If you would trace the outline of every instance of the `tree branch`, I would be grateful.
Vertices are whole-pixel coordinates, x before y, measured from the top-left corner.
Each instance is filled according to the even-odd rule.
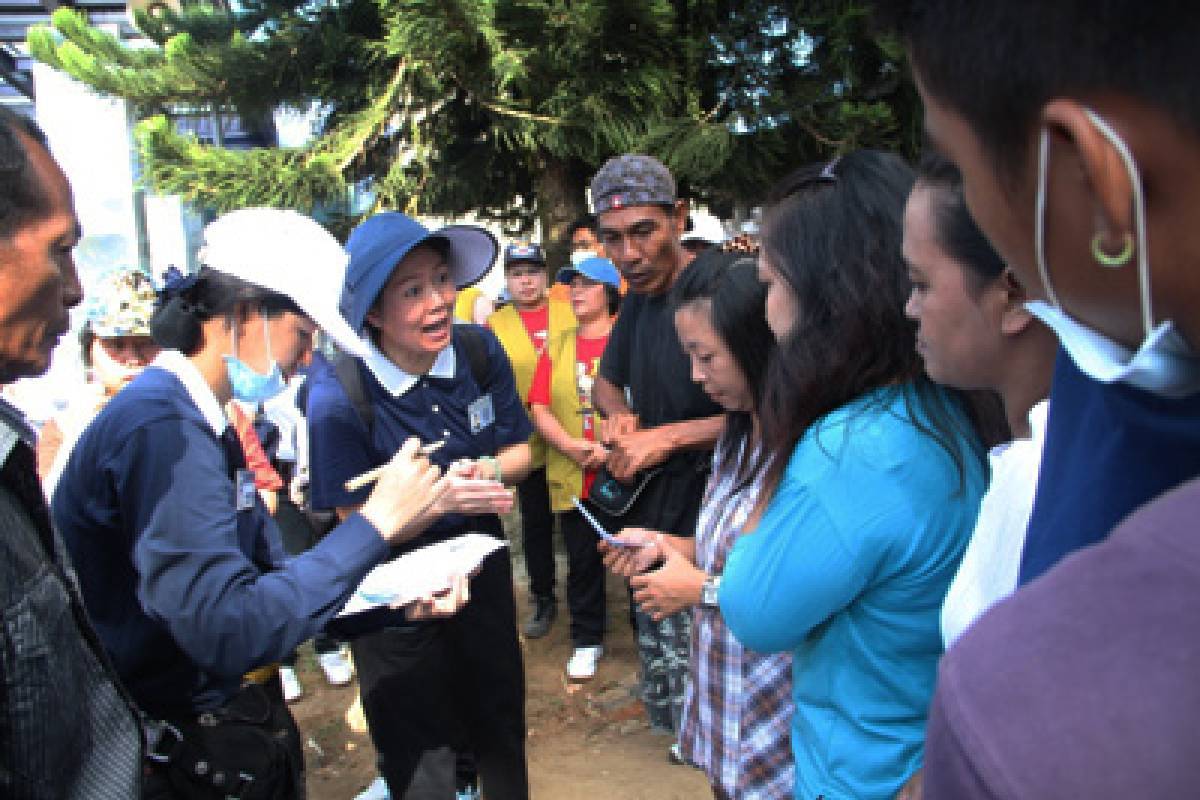
[[[504,106],[496,102],[475,97],[474,101],[483,107],[495,113],[535,122],[539,122],[556,126],[568,124],[566,120],[559,118],[545,116]]]

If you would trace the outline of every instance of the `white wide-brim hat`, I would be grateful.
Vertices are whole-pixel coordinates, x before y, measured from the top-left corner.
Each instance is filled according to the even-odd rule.
[[[204,228],[204,244],[200,254],[201,263],[210,268],[288,297],[345,352],[354,355],[365,355],[365,346],[338,310],[338,304],[349,256],[335,238],[316,221],[295,211],[260,207],[237,210],[223,215]]]

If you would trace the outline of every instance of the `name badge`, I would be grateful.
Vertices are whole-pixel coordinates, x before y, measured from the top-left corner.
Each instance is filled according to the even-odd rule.
[[[494,409],[490,394],[484,394],[468,406],[468,420],[471,432],[474,436],[493,424],[495,420]]]
[[[236,473],[235,479],[236,509],[239,513],[254,508],[256,500],[256,490],[253,472],[247,469],[239,469]]]

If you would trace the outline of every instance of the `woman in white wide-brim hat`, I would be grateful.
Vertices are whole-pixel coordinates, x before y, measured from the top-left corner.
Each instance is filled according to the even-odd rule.
[[[355,343],[333,301],[347,254],[319,224],[294,212],[251,208],[226,214],[207,227],[199,274],[171,278],[152,321],[153,335],[165,349],[127,388],[114,397],[80,437],[63,472],[53,506],[53,517],[72,554],[87,609],[125,687],[146,715],[152,768],[147,770],[146,797],[175,796],[197,781],[209,791],[237,795],[252,782],[272,797],[303,797],[302,755],[298,735],[275,679],[243,687],[244,673],[272,663],[324,627],[371,568],[387,556],[390,546],[418,533],[417,516],[436,499],[442,483],[411,441],[391,460],[362,509],[306,553],[285,562],[277,530],[258,495],[222,406],[232,398],[260,403],[280,390],[319,326],[350,348]]]

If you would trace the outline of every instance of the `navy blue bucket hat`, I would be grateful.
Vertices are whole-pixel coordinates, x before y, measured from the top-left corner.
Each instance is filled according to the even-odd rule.
[[[471,226],[453,225],[432,232],[419,222],[399,212],[383,212],[366,219],[352,231],[346,244],[349,260],[339,306],[342,314],[357,333],[362,333],[366,316],[396,266],[411,251],[433,237],[443,239],[449,243],[450,251],[448,259],[451,279],[459,289],[473,284],[487,273],[499,253],[499,243],[486,229]]]

